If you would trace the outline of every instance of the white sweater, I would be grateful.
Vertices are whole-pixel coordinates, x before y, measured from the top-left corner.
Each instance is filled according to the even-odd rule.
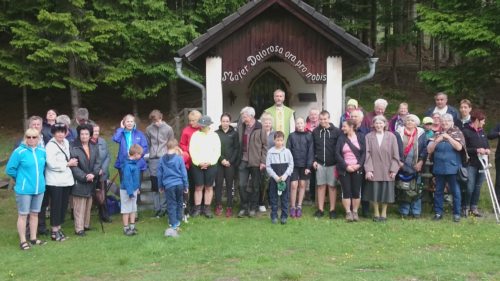
[[[75,183],[70,167],[66,166],[68,162],[65,156],[70,157],[69,142],[64,138],[64,145],[59,145],[53,137],[47,144],[45,148],[46,150],[46,162],[45,175],[46,185],[53,186],[58,186],[62,187],[73,186]],[[60,150],[62,149],[64,153]]]

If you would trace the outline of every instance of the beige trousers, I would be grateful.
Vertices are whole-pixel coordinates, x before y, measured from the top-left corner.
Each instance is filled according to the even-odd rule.
[[[89,228],[90,224],[90,217],[92,202],[92,197],[84,197],[72,196],[73,200],[72,199],[73,204],[74,216],[75,232],[83,231],[85,227]]]

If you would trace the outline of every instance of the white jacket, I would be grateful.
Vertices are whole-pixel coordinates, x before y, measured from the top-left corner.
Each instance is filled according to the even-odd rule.
[[[70,156],[69,143],[65,138],[63,147],[59,145],[53,137],[46,145],[46,162],[45,175],[46,185],[53,186],[58,186],[62,187],[73,186],[75,183],[70,167],[67,166],[68,160]]]

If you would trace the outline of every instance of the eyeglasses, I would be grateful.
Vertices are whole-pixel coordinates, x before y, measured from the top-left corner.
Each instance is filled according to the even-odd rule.
[[[26,136],[26,139],[36,139],[39,137],[37,136]]]
[[[66,129],[67,127],[65,124],[61,123],[56,123],[52,126],[56,129]]]

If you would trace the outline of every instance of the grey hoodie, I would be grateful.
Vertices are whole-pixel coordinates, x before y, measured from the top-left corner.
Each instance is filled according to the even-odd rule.
[[[154,124],[150,124],[146,129],[146,135],[148,143],[149,151],[149,159],[157,159],[162,157],[167,151],[167,142],[175,137],[172,128],[166,123],[163,120],[159,126]]]

